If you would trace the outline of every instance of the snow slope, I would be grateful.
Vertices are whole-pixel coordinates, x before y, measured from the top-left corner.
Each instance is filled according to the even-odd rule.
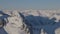
[[[3,28],[0,29],[1,34],[60,34],[60,10],[21,10],[23,11],[13,10],[14,11],[10,10],[2,10],[4,11],[0,11],[0,14],[3,14],[2,17],[0,17],[1,18],[5,20],[6,22],[6,23]],[[3,32],[5,33],[2,33]]]

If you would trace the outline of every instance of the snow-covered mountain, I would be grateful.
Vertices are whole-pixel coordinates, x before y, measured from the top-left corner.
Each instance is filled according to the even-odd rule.
[[[0,28],[0,32],[1,34],[60,34],[60,10],[22,10],[21,12],[20,10],[2,10],[2,11],[0,11],[0,23],[1,23],[1,25],[0,26],[1,28]],[[3,20],[5,20],[3,21]],[[4,21],[6,21],[4,22]],[[3,25],[2,24],[3,24]],[[1,26],[2,25],[2,26]]]

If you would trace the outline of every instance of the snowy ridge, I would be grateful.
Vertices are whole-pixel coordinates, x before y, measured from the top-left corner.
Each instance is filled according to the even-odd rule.
[[[8,11],[10,10],[6,10],[4,11],[0,11],[1,12],[5,13],[6,14],[3,15],[5,20],[6,20],[7,23],[6,24],[3,28],[4,28],[4,29],[7,33],[8,34],[41,34],[39,33],[44,34],[60,34],[59,30],[60,32],[60,10],[25,10],[19,11],[15,10],[11,11],[13,10]],[[6,15],[10,15],[8,17],[6,16],[6,18],[4,15]],[[7,21],[7,20],[8,20],[9,21]],[[4,32],[4,34],[5,34],[5,33]]]

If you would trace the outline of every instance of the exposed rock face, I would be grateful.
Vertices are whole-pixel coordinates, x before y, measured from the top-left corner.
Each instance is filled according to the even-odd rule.
[[[4,26],[4,23],[2,22],[4,22],[1,18],[0,21],[0,28]]]

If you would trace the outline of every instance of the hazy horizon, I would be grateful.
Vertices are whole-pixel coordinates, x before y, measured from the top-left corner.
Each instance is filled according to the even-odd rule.
[[[60,0],[0,0],[0,9],[9,9],[7,10],[11,9],[9,10],[14,9],[60,9]]]

